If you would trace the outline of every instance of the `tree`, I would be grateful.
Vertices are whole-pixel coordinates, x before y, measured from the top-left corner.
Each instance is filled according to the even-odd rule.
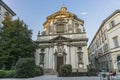
[[[27,25],[22,21],[18,19],[14,20],[12,20],[10,16],[6,16],[4,21],[3,22],[3,26],[0,31],[0,60],[3,65],[3,68],[6,69],[11,69],[12,66],[15,66],[16,63],[19,58],[20,57],[24,57],[22,58],[29,57],[33,57],[34,55],[35,47],[34,43],[31,38],[32,32],[33,31],[29,30]]]

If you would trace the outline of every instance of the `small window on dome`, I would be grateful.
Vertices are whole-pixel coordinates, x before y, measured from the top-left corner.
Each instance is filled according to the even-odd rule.
[[[77,21],[75,24],[76,27],[79,27],[79,23]]]
[[[81,29],[76,29],[76,33],[81,33]]]

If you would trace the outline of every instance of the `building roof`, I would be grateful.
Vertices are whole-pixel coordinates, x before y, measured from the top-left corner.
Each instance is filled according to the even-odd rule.
[[[12,10],[1,0],[0,1],[0,5],[2,5],[8,12],[9,10],[9,14],[10,13],[14,16],[17,14]]]
[[[104,20],[103,21],[95,35],[88,48],[90,47],[97,35],[97,34],[107,21],[115,15],[115,14],[120,13],[120,10],[117,10],[114,12]]]
[[[74,14],[70,12],[68,12],[66,7],[64,6],[62,6],[60,10],[51,15],[47,17],[47,21],[42,25],[45,25],[49,20],[54,19],[65,18],[69,18],[78,19],[76,20],[80,21],[84,23],[84,21],[80,19]]]

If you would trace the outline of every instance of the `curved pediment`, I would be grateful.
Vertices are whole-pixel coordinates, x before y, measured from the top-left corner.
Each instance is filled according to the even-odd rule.
[[[72,18],[76,17],[76,15],[66,11],[59,11],[47,17],[47,19],[56,19],[63,18],[67,18],[74,17]]]
[[[66,7],[61,7],[61,9],[55,13],[47,17],[47,21],[42,25],[44,25],[50,22],[51,20],[65,18],[76,18],[78,17],[74,14],[70,12],[68,12]]]
[[[55,19],[68,17],[76,17],[76,15],[72,13],[68,12],[66,7],[61,7],[60,11],[57,12],[47,17],[47,19]]]

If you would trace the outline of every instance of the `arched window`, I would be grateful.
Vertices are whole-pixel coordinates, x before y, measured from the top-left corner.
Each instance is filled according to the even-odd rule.
[[[59,24],[55,27],[57,28],[57,33],[64,33],[64,24]]]

